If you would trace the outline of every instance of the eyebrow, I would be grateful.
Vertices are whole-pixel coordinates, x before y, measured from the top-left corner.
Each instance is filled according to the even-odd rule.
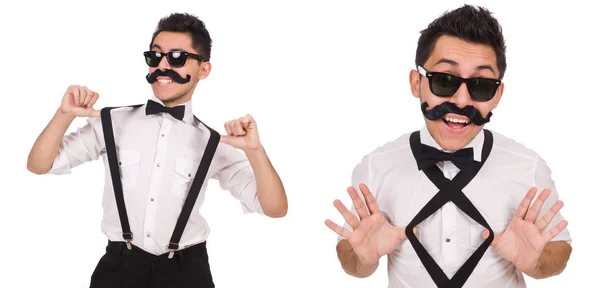
[[[458,64],[457,62],[446,58],[441,58],[443,59],[438,60],[433,66],[443,63],[449,64],[453,66],[458,66]],[[476,70],[479,71],[483,70],[487,70],[491,71],[496,77],[496,73],[494,70],[491,65],[485,64],[487,65],[481,65],[477,66]]]
[[[188,52],[184,49],[180,48],[176,48],[171,50],[171,51],[175,51]],[[152,48],[156,48],[162,50],[163,50],[161,46],[160,48],[160,45],[156,44],[154,44],[153,43]]]

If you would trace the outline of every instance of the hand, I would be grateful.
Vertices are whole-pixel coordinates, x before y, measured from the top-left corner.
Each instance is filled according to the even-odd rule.
[[[543,230],[549,225],[554,217],[563,206],[563,201],[556,201],[549,211],[539,221],[535,222],[539,214],[543,204],[550,194],[551,190],[544,189],[530,209],[529,207],[537,191],[535,187],[530,189],[526,196],[521,203],[513,218],[504,232],[495,235],[494,240],[491,244],[500,256],[511,262],[519,269],[527,274],[532,273],[538,266],[538,262],[544,248],[549,242],[567,226],[567,221],[563,220],[545,234],[542,235]],[[481,236],[485,239],[490,235],[486,229]]]
[[[393,226],[385,219],[379,208],[375,199],[365,184],[360,184],[359,187],[366,201],[366,207],[356,191],[353,187],[349,187],[347,191],[353,201],[356,211],[360,218],[360,221],[344,206],[340,200],[335,200],[334,205],[343,216],[347,223],[353,228],[353,233],[345,228],[336,224],[330,220],[326,220],[325,223],[328,227],[339,235],[347,239],[350,244],[361,261],[366,265],[376,264],[382,256],[391,252],[407,238],[404,230]]]
[[[96,92],[89,90],[86,86],[72,85],[68,87],[63,97],[61,105],[59,111],[66,114],[77,117],[100,117],[100,111],[93,108],[93,106],[96,102],[99,96]]]
[[[228,144],[236,148],[244,150],[255,150],[260,148],[260,143],[256,123],[252,116],[248,114],[244,117],[239,118],[225,123],[224,127],[228,135],[222,136],[221,138],[221,142]]]

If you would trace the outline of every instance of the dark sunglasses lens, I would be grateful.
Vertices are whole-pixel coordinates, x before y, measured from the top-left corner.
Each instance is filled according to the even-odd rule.
[[[453,95],[457,90],[461,83],[457,78],[451,75],[447,74],[434,74],[430,79],[431,89],[433,94],[444,97]]]
[[[162,56],[160,53],[152,52],[146,52],[144,53],[146,64],[151,67],[157,67],[159,64],[162,58]]]
[[[184,66],[186,61],[186,55],[182,52],[170,52],[168,55],[168,59],[171,66],[175,68],[178,68]]]
[[[491,79],[478,79],[477,78],[469,80],[468,87],[469,92],[474,100],[483,102],[491,100],[494,96],[498,86],[496,81]]]

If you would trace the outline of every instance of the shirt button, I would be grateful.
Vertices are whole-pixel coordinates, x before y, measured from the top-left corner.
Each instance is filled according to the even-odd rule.
[[[154,198],[152,198],[149,200],[153,202],[154,200]]]
[[[166,134],[161,134],[161,137],[164,137],[165,135]]]
[[[446,238],[445,240],[448,244],[451,240],[450,238]]]
[[[157,163],[157,167],[160,167],[160,163]]]
[[[146,233],[146,237],[149,238],[152,236],[148,233],[147,235]]]

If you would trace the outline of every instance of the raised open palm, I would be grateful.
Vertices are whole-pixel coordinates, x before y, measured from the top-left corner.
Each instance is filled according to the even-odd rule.
[[[546,233],[542,234],[547,227],[563,206],[563,201],[557,201],[545,215],[536,222],[539,214],[544,203],[550,194],[551,190],[547,189],[543,190],[533,205],[529,208],[532,201],[537,191],[537,188],[531,188],[526,195],[508,226],[504,232],[495,235],[494,240],[491,244],[500,256],[511,262],[520,270],[526,272],[532,271],[536,268],[539,259],[545,246],[568,225],[566,219],[560,222]],[[489,234],[487,230],[482,233],[482,238],[487,238]]]
[[[375,199],[366,185],[360,183],[359,187],[366,201],[366,206],[353,187],[348,187],[348,193],[352,200],[359,219],[346,208],[340,200],[335,200],[334,205],[343,216],[345,220],[352,228],[352,232],[345,228],[336,224],[330,220],[326,220],[325,223],[328,227],[339,235],[346,238],[363,264],[376,264],[382,256],[391,252],[406,239],[406,235],[403,229],[392,226],[385,218],[380,211]]]

